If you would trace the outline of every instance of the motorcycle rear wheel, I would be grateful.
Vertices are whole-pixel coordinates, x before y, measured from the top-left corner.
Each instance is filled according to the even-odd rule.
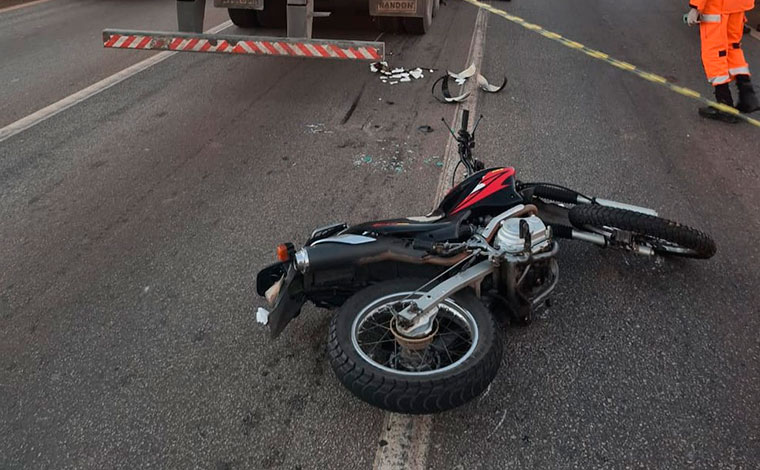
[[[338,311],[331,322],[328,338],[328,356],[331,365],[341,383],[360,399],[372,405],[394,412],[408,414],[428,414],[444,411],[463,405],[483,392],[495,377],[500,365],[503,345],[493,316],[468,288],[441,302],[436,320],[436,329],[431,341],[424,349],[413,351],[403,347],[392,330],[393,312],[389,307],[409,301],[419,294],[412,294],[425,280],[403,279],[380,283],[366,288],[352,296]]]
[[[569,219],[573,226],[582,229],[587,227],[606,228],[615,228],[631,232],[641,236],[653,249],[657,253],[661,255],[675,256],[704,259],[710,258],[717,252],[715,242],[706,234],[698,230],[674,221],[632,211],[592,204],[584,204],[573,207],[569,213]]]

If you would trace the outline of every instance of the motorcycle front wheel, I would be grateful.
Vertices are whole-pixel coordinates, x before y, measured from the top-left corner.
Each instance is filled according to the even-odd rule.
[[[367,403],[393,412],[409,414],[428,414],[444,411],[463,405],[483,392],[495,377],[500,365],[503,345],[493,316],[468,288],[440,302],[432,333],[427,338],[410,343],[407,338],[400,337],[395,325],[395,313],[420,295],[414,291],[424,284],[424,280],[404,279],[385,282],[370,286],[352,296],[338,311],[331,323],[328,338],[328,355],[330,363],[338,378],[353,394]]]
[[[652,247],[655,253],[663,255],[703,259],[711,258],[716,252],[715,242],[706,234],[698,230],[674,221],[632,211],[592,204],[588,205],[574,206],[569,213],[569,218],[573,226],[580,228],[594,227],[600,229],[614,228],[629,231],[635,234]]]

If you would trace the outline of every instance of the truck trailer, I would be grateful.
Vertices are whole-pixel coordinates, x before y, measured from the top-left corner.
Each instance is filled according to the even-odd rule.
[[[426,34],[440,7],[440,0],[214,0],[214,7],[227,8],[231,22],[241,28],[285,28],[286,36],[228,35],[213,33],[204,33],[204,21],[206,0],[176,0],[178,32],[143,31],[107,29],[103,31],[104,47],[117,49],[164,50],[183,52],[194,52],[353,60],[382,61],[385,56],[385,44],[379,41],[359,41],[312,38],[312,26],[314,17],[325,17],[342,8],[358,10],[371,16],[378,29],[382,31],[395,32],[403,30],[411,34]]]

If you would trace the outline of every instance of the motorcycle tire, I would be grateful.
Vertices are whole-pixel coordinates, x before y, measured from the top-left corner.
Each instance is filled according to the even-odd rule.
[[[496,375],[501,362],[503,344],[493,316],[468,288],[444,300],[439,306],[432,342],[422,350],[413,351],[402,347],[390,327],[393,317],[387,307],[407,300],[426,280],[402,279],[375,284],[360,291],[347,300],[332,319],[329,330],[327,347],[329,361],[340,382],[362,401],[389,411],[407,414],[428,414],[444,411],[463,405],[485,391]],[[382,335],[371,351],[365,339],[373,328]],[[462,331],[472,341],[468,344],[457,331]],[[423,360],[410,365],[409,357]],[[382,315],[387,316],[388,324],[383,320]],[[365,323],[370,324],[368,328],[362,329]],[[460,349],[453,347],[460,342]]]
[[[711,258],[717,251],[715,243],[708,235],[698,230],[673,221],[637,212],[594,204],[574,206],[569,213],[570,222],[577,228],[582,229],[590,226],[599,228],[610,227],[632,232],[645,237],[657,254],[692,258],[705,259]]]

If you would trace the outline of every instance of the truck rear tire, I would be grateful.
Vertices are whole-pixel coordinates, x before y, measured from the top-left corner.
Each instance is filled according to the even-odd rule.
[[[261,27],[270,28],[285,28],[287,25],[287,7],[286,0],[264,0],[264,9],[256,12],[258,22]]]
[[[421,18],[413,17],[404,17],[402,21],[405,29],[408,33],[418,35],[423,35],[429,30],[432,23],[433,11],[433,6],[434,0],[425,0],[425,16]]]
[[[246,9],[235,9],[229,8],[228,12],[230,19],[234,25],[243,28],[251,28],[259,26],[259,23],[256,10]]]

